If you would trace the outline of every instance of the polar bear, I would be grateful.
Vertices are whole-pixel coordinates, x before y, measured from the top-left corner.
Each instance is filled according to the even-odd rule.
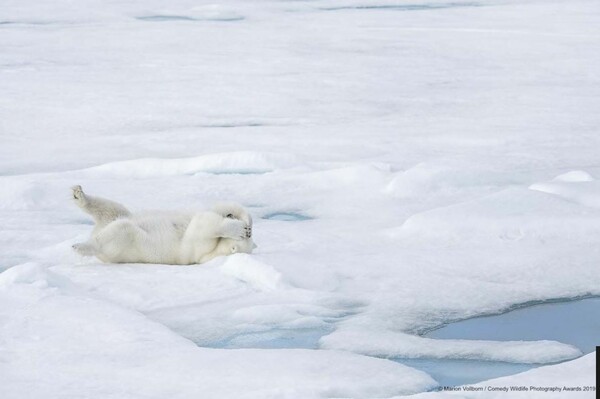
[[[95,256],[103,262],[112,263],[154,263],[184,265],[204,263],[216,257],[240,252],[249,254],[256,246],[252,239],[252,218],[244,208],[234,203],[224,203],[216,205],[211,211],[195,212],[179,212],[157,211],[132,214],[126,207],[113,201],[84,193],[82,187],[78,185],[71,188],[75,204],[94,218],[95,226],[87,242],[73,245],[74,250],[83,256]]]

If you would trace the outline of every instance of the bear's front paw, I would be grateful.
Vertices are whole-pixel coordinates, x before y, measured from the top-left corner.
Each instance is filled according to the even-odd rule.
[[[226,219],[224,223],[223,230],[223,237],[230,238],[237,240],[241,240],[246,238],[247,234],[247,225],[243,222],[239,220],[233,219]]]

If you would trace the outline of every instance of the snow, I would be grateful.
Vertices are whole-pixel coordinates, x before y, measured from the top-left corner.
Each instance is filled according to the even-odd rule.
[[[568,182],[587,182],[595,180],[590,174],[584,171],[572,171],[560,175],[554,178],[553,181]]]
[[[262,263],[254,259],[250,255],[244,254],[236,254],[235,256],[231,256],[225,261],[221,267],[221,271],[225,274],[243,282],[254,289],[260,291],[271,291],[279,289],[283,289],[283,285],[281,273],[277,272],[272,266]]]
[[[274,351],[264,350],[219,350],[200,348],[161,325],[151,321],[137,312],[85,295],[74,292],[68,280],[32,263],[15,267],[0,276],[0,295],[3,305],[0,317],[6,321],[2,327],[2,390],[4,398],[22,398],[25,391],[31,397],[79,398],[82,393],[123,398],[168,397],[182,398],[209,393],[211,397],[257,397],[390,396],[395,393],[411,393],[431,387],[435,382],[424,373],[388,361],[339,352],[292,349]],[[369,370],[369,381],[364,381],[365,370]],[[19,318],[11,317],[18,311]]]
[[[187,159],[140,159],[111,163],[83,170],[81,174],[74,173],[78,176],[94,176],[111,177],[146,178],[203,173],[231,173],[235,174],[256,173],[264,173],[288,167],[297,163],[292,156],[286,156],[286,154],[268,154],[256,152],[239,152],[223,154],[213,154]]]
[[[572,346],[546,340],[534,341],[513,341],[453,340],[449,339],[439,340],[417,337],[407,334],[390,332],[386,334],[376,331],[371,334],[366,331],[342,331],[331,334],[321,340],[321,346],[327,349],[350,350],[369,355],[413,358],[422,357],[431,358],[470,359],[519,363],[547,363],[563,361],[578,357],[582,354],[580,350]],[[377,340],[369,339],[370,336],[376,336]]]
[[[452,321],[503,312],[529,302],[600,295],[600,208],[599,66],[600,10],[596,1],[484,0],[475,2],[367,0],[172,2],[117,0],[53,1],[5,0],[0,21],[0,278],[0,383],[3,398],[136,397],[389,397],[431,390],[437,383],[422,372],[382,358],[489,360],[540,365],[562,361],[501,380],[537,384],[592,384],[593,359],[567,343],[548,340],[433,339],[420,335]],[[87,192],[119,201],[132,210],[210,208],[216,201],[237,201],[253,214],[256,253],[216,259],[202,266],[110,265],[74,254],[70,246],[87,238],[92,221],[71,203],[69,187],[80,183]],[[441,392],[423,396],[455,396]]]
[[[581,171],[574,171],[557,176],[549,182],[536,183],[530,186],[529,189],[555,195],[560,198],[594,208],[600,208],[600,198],[598,195],[598,187],[599,183],[592,178],[589,174]]]
[[[525,240],[548,243],[554,241],[576,240],[580,242],[586,237],[597,235],[600,224],[600,212],[565,201],[564,196],[541,194],[539,188],[533,191],[522,188],[509,188],[479,199],[416,214],[407,219],[395,234],[407,240],[421,240],[425,237],[435,237],[439,243],[456,240],[461,242],[481,240],[485,236],[492,242],[502,240],[508,241]],[[531,187],[538,187],[537,183]]]

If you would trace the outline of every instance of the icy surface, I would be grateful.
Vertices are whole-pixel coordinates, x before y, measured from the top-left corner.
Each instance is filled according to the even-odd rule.
[[[425,334],[430,338],[442,339],[497,340],[501,341],[514,340],[539,340],[550,339],[573,345],[585,353],[593,352],[598,342],[598,334],[600,330],[600,298],[589,298],[579,300],[534,304],[498,315],[478,317],[452,323]],[[458,386],[522,372],[540,365],[489,361],[458,359],[409,359],[397,358],[397,362],[428,372],[441,386]]]
[[[491,360],[539,365],[579,357],[579,349],[557,340],[511,341],[424,338],[418,335],[450,321],[497,313],[526,302],[600,294],[600,163],[600,84],[600,8],[595,0],[556,2],[536,0],[429,1],[363,0],[173,2],[116,0],[54,1],[9,0],[3,1],[0,28],[0,271],[0,384],[3,398],[113,397],[117,398],[214,397],[368,397],[402,395],[434,388],[435,382],[421,372],[378,357]],[[86,239],[93,225],[70,201],[68,189],[73,185],[126,204],[131,209],[204,209],[221,200],[240,201],[254,215],[255,254],[218,259],[201,266],[108,265],[75,256],[70,245]],[[524,373],[541,383],[559,376],[564,384],[593,383],[590,356]],[[312,218],[305,221],[268,218],[283,212]]]
[[[402,364],[425,372],[435,379],[440,386],[454,387],[472,384],[491,379],[519,373],[529,370],[540,365],[489,361],[485,361],[461,359],[433,359],[422,358],[418,359],[393,359]]]
[[[410,393],[431,387],[434,383],[426,374],[388,361],[337,352],[291,349],[275,351],[261,350],[217,350],[197,347],[160,324],[151,321],[137,312],[80,293],[70,281],[34,264],[26,264],[11,269],[0,276],[0,299],[3,305],[0,315],[6,321],[2,327],[4,349],[0,366],[3,398],[23,398],[26,391],[28,397],[77,398],[84,392],[98,398],[106,395],[122,397],[164,397],[187,398],[191,396],[230,397],[256,397],[389,396],[395,392]],[[368,383],[361,382],[366,369],[373,373]],[[19,312],[20,318],[10,317],[15,312]]]
[[[263,219],[283,221],[300,221],[312,219],[310,217],[294,212],[274,212],[276,213],[271,213],[264,216],[263,215]]]
[[[431,358],[467,359],[521,363],[551,363],[574,358],[579,356],[583,353],[575,347],[552,341],[501,341],[452,339],[437,340],[415,336],[399,332],[375,333],[378,340],[368,341],[369,331],[363,330],[359,332],[339,330],[321,339],[321,347],[331,349],[353,350],[360,353],[376,356],[386,356],[414,358],[424,357]]]
[[[466,391],[459,388],[459,392],[435,392],[419,394],[410,397],[417,399],[441,399],[450,398],[457,399],[462,398],[466,399],[477,398],[522,398],[527,399],[549,398],[553,399],[572,398],[595,398],[596,394],[593,390],[595,377],[595,354],[590,354],[573,361],[553,366],[540,367],[520,374],[486,381],[470,387],[480,389],[480,391]],[[510,390],[511,387],[518,388],[526,387],[522,391]],[[585,387],[589,388],[584,391]]]

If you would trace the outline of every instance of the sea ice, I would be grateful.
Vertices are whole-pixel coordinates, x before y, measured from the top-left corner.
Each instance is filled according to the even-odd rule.
[[[379,357],[410,357],[416,359],[491,359],[536,365],[565,360],[499,381],[503,383],[592,385],[593,361],[577,349],[557,336],[526,342],[515,336],[510,341],[425,338],[422,334],[453,321],[499,313],[530,302],[600,294],[600,196],[598,155],[600,151],[599,12],[597,1],[551,2],[542,0],[416,1],[376,0],[259,1],[225,0],[215,3],[114,0],[55,1],[5,0],[0,25],[0,375],[2,398],[164,397],[390,397],[434,389],[437,383],[425,373]],[[111,265],[74,255],[70,246],[90,235],[91,221],[72,204],[69,187],[74,185],[138,209],[205,209],[222,200],[245,204],[253,214],[256,253],[213,260],[201,266]],[[312,218],[305,222],[268,220],[262,216],[292,212]],[[449,396],[435,391],[424,396]]]

